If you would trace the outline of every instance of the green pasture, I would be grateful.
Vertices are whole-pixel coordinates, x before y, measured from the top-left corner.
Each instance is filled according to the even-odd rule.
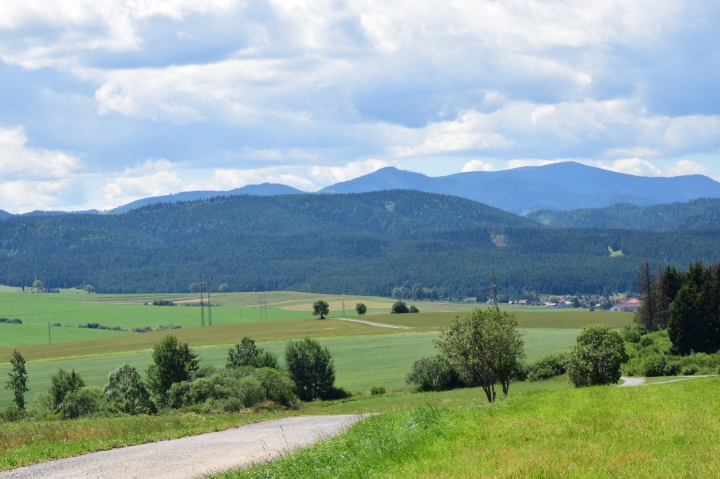
[[[432,355],[435,351],[432,340],[436,337],[436,333],[400,334],[319,339],[321,343],[329,348],[336,364],[337,384],[352,391],[362,391],[374,386],[383,386],[389,389],[407,387],[404,377],[414,360],[424,356]],[[30,390],[25,397],[31,401],[36,393],[46,391],[50,383],[50,377],[60,368],[79,372],[88,385],[102,386],[106,383],[108,374],[120,365],[127,363],[144,372],[151,361],[150,351],[137,352],[46,361],[32,361],[27,363]],[[528,361],[533,361],[544,355],[560,353],[570,348],[574,341],[578,331],[565,329],[533,329],[524,331]],[[229,345],[196,348],[203,365],[224,367]],[[285,344],[284,340],[258,343],[264,348],[277,354],[282,361]],[[0,408],[9,405],[12,399],[10,391],[2,389],[0,393]],[[0,378],[5,378],[10,366],[6,364],[0,366]]]
[[[49,342],[56,343],[84,340],[115,337],[120,335],[129,334],[121,331],[100,330],[72,327],[59,327],[51,326],[49,334],[47,324],[14,324],[0,323],[0,348],[10,348],[38,344],[45,344]]]

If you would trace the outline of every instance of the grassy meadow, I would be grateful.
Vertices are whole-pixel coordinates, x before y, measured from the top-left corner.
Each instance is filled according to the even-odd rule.
[[[428,405],[391,412],[372,417],[354,426],[345,434],[275,461],[244,470],[227,472],[211,476],[216,479],[321,477],[397,477],[420,478],[453,477],[539,478],[558,477],[717,477],[720,473],[720,403],[710,391],[720,387],[720,378],[711,378],[670,384],[632,388],[598,387],[569,390],[548,390],[529,391],[490,406],[481,403]]]

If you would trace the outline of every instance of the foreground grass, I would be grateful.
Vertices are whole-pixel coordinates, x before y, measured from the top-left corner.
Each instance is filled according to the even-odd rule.
[[[373,336],[355,336],[335,338],[320,338],[320,342],[330,350],[335,362],[337,384],[353,392],[369,390],[373,386],[382,386],[386,388],[402,388],[406,386],[404,378],[414,361],[420,357],[432,355],[436,353],[433,343],[436,333],[411,334],[405,333]],[[50,378],[60,368],[78,371],[88,386],[105,386],[109,372],[126,363],[138,369],[143,374],[151,362],[150,350],[139,352],[84,357],[50,361],[32,361],[27,363],[30,391],[26,396],[30,403],[37,392],[46,392],[50,385]],[[575,341],[578,330],[533,329],[524,332],[527,358],[531,362],[547,354],[557,354],[568,350]],[[229,345],[220,346],[200,347],[196,349],[203,365],[225,367]],[[277,354],[282,364],[284,355],[285,341],[260,342],[260,346]],[[12,391],[0,388],[0,409],[9,406],[12,401]],[[9,364],[0,365],[0,377],[6,377],[10,369]],[[356,325],[374,332],[392,331],[387,329]],[[314,321],[315,326],[332,325],[332,321]],[[227,342],[240,340],[241,336],[222,338]],[[354,324],[335,321],[341,327]],[[156,342],[164,335],[153,333]],[[195,328],[202,332],[212,328]],[[20,348],[21,353],[25,354],[25,348]]]
[[[287,456],[277,461],[241,471],[233,471],[212,476],[216,479],[322,477],[544,477],[717,477],[720,473],[720,403],[712,393],[720,384],[719,379],[702,379],[693,381],[639,388],[596,387],[578,390],[542,391],[522,395],[489,407],[481,404],[426,406],[376,416],[352,427],[345,435]]]

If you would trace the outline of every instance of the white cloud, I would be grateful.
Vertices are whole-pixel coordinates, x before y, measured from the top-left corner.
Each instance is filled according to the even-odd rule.
[[[24,178],[31,179],[63,178],[72,174],[80,166],[80,161],[76,158],[63,152],[32,148],[26,147],[27,139],[22,126],[10,129],[0,128],[0,181]]]
[[[624,173],[639,176],[660,176],[661,172],[658,168],[647,160],[636,158],[629,159],[624,159],[616,160],[611,166],[603,167],[606,169],[621,173]]]
[[[363,176],[383,168],[390,166],[400,166],[394,161],[390,161],[374,159],[350,162],[343,167],[312,167],[311,173],[316,182],[325,185],[347,181],[358,177]]]
[[[667,170],[670,176],[697,175],[709,175],[709,169],[705,166],[689,160],[681,160],[674,165],[669,166]]]
[[[483,162],[479,160],[471,160],[464,165],[461,171],[463,172],[484,171],[493,171],[494,169],[493,165]]]

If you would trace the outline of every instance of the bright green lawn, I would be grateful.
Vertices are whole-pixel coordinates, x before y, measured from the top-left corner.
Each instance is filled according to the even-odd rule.
[[[404,378],[413,361],[421,357],[433,355],[435,351],[432,341],[436,333],[424,334],[401,334],[320,339],[320,343],[328,347],[335,361],[338,385],[353,391],[367,390],[376,385],[390,389],[407,387]],[[106,383],[108,373],[126,362],[144,372],[151,361],[150,351],[47,361],[36,361],[27,363],[30,392],[25,396],[31,401],[36,393],[46,391],[50,383],[50,376],[60,368],[78,371],[88,385],[102,386]],[[524,331],[528,361],[533,361],[544,355],[566,351],[574,343],[578,330],[533,329]],[[201,359],[201,365],[224,367],[229,345],[195,348]],[[282,361],[285,342],[267,342],[259,344],[264,348],[277,354]],[[0,408],[10,404],[12,397],[10,391],[0,388]],[[7,364],[0,367],[0,378],[5,378],[9,368]]]
[[[720,476],[720,402],[712,392],[720,388],[720,380],[714,378],[663,385],[630,388],[602,387],[554,391],[539,391],[518,396],[492,406],[471,407],[454,405],[428,406],[393,412],[370,418],[354,426],[344,435],[282,458],[247,470],[224,473],[214,476],[218,479],[254,478],[339,477],[397,478],[478,477],[509,478],[602,478],[611,477],[634,478],[700,478]]]

